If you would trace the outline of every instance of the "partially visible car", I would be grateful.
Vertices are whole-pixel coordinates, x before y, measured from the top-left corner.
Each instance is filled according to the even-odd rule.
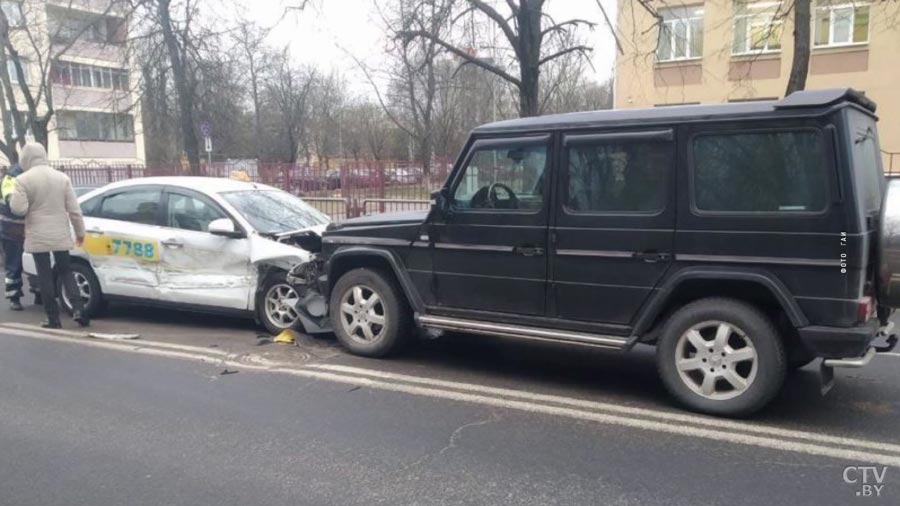
[[[297,197],[269,186],[220,178],[180,177],[153,177],[118,182],[87,192],[79,198],[87,231],[84,246],[73,251],[73,270],[86,313],[92,317],[99,313],[107,301],[117,300],[257,318],[271,333],[304,326],[294,307],[299,294],[285,279],[286,273],[294,264],[310,259],[310,253],[299,246],[311,236],[319,236],[330,222],[329,218]],[[64,309],[71,311],[72,305],[61,286],[61,280],[57,280],[57,289]],[[37,274],[32,254],[25,254],[24,269],[30,275]]]
[[[101,187],[101,185],[75,185],[73,188],[77,197],[80,197],[84,195]]]

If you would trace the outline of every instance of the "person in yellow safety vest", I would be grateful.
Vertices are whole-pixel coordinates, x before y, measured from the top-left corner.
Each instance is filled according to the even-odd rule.
[[[13,214],[9,207],[9,200],[15,188],[15,178],[23,172],[17,164],[8,169],[4,169],[0,183],[0,239],[4,256],[4,293],[12,310],[19,311],[23,309],[20,300],[23,296],[22,260],[25,232],[24,219]]]

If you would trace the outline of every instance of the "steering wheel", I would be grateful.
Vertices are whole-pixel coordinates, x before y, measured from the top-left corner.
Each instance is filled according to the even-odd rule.
[[[488,200],[492,208],[518,209],[518,199],[514,192],[509,187],[502,183],[494,182],[488,188]],[[502,189],[507,195],[507,199],[499,199],[498,196],[497,189]]]

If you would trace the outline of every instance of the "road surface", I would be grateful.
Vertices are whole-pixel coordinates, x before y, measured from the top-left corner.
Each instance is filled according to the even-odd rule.
[[[129,343],[88,340],[71,331],[50,334],[25,325],[5,322],[0,328],[0,505],[313,505],[486,504],[633,505],[900,504],[900,356],[878,356],[869,368],[839,375],[838,384],[828,397],[818,395],[814,368],[796,373],[773,406],[751,421],[726,421],[690,414],[671,405],[655,375],[650,348],[629,355],[520,344],[482,337],[460,337],[419,343],[394,361],[368,360],[344,355],[328,340],[304,340],[300,348],[257,347],[254,329],[239,327],[216,344],[201,330],[195,340],[164,341],[147,336]],[[868,485],[878,485],[880,497],[864,497],[863,466],[884,474],[880,485],[868,470]]]

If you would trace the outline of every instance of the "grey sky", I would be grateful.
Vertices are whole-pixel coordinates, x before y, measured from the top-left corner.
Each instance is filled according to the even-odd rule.
[[[290,45],[292,56],[299,62],[313,64],[320,68],[337,70],[342,74],[355,93],[366,94],[370,92],[368,84],[352,59],[344,51],[349,51],[372,68],[377,68],[382,60],[386,43],[374,0],[315,0],[302,12],[291,11],[285,15],[285,6],[299,4],[301,0],[235,0],[246,17],[252,18],[265,26],[276,26],[270,37],[270,43],[275,46]],[[558,21],[573,18],[588,19],[599,23],[593,31],[582,29],[586,42],[595,48],[592,57],[594,78],[599,81],[609,77],[614,63],[614,42],[605,25],[601,23],[602,17],[595,0],[547,0],[547,10]],[[615,0],[602,0],[614,22],[616,5]]]

